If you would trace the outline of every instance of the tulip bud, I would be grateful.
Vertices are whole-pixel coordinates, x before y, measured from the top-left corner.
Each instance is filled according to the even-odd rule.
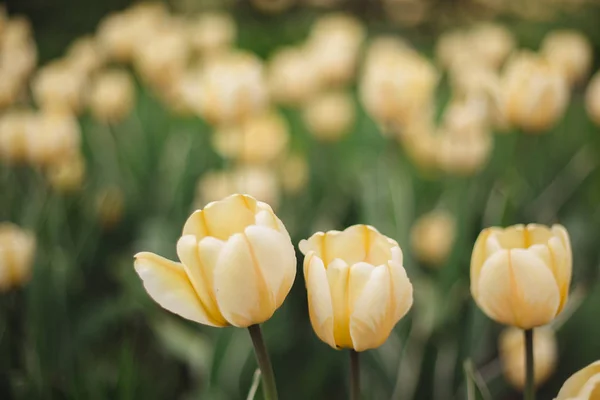
[[[596,361],[575,373],[564,383],[555,400],[597,400],[600,389],[600,361]]]
[[[305,188],[309,179],[309,167],[305,157],[298,154],[293,154],[288,156],[288,158],[284,160],[280,168],[280,179],[284,191],[291,194],[296,194]]]
[[[510,30],[504,26],[491,23],[480,23],[472,28],[469,34],[469,40],[471,51],[475,52],[477,60],[494,69],[499,68],[515,47],[515,39]]]
[[[32,164],[44,166],[44,165],[65,163],[79,154],[81,137],[80,128],[77,119],[68,113],[49,111],[43,111],[36,115],[32,123],[27,125],[28,131],[26,136],[28,157]]]
[[[532,53],[522,52],[510,60],[504,72],[502,87],[503,93],[503,109],[508,122],[529,132],[535,132],[544,131],[550,128],[562,117],[569,99],[569,95],[567,83],[561,72],[543,58]]]
[[[46,172],[46,176],[52,188],[59,192],[70,193],[80,190],[84,182],[86,169],[85,165],[85,161],[79,153],[68,158],[59,160],[48,166]]]
[[[221,51],[229,49],[233,46],[237,34],[237,30],[235,22],[231,16],[225,13],[208,12],[202,14],[190,24],[188,29],[191,45],[194,50],[204,56],[211,56]]]
[[[87,76],[83,73],[74,69],[65,61],[55,61],[39,69],[33,78],[31,86],[33,97],[38,106],[47,110],[51,110],[63,112],[71,112],[76,114],[82,109],[83,103],[83,94],[87,81]]]
[[[208,60],[202,72],[201,85],[202,89],[198,101],[202,117],[214,124],[221,124],[238,122],[265,109],[268,103],[267,85],[264,78],[262,62],[251,53],[236,52],[220,55]]]
[[[515,326],[522,329],[529,329],[549,323],[561,312],[567,300],[572,271],[572,255],[569,235],[563,226],[557,224],[550,227],[533,224],[512,226],[504,229],[495,227],[483,229],[474,246],[471,261],[471,292],[475,301],[485,314],[499,323]]]
[[[600,125],[600,74],[598,71],[592,78],[589,83],[586,91],[585,98],[585,104],[587,112],[592,121],[597,125]]]
[[[98,70],[105,62],[105,56],[101,52],[97,45],[96,40],[92,37],[83,37],[73,42],[67,51],[66,60],[73,69],[85,75],[88,75]]]
[[[355,107],[352,97],[346,93],[338,92],[340,93],[327,93],[320,95],[309,102],[306,106],[303,113],[304,121],[310,133],[318,139],[322,141],[333,142],[337,141],[350,132],[354,122],[355,116]]]
[[[270,111],[246,119],[238,126],[232,126],[221,129],[214,134],[213,138],[213,142],[218,153],[224,157],[238,160],[245,163],[262,164],[270,163],[279,158],[286,148],[289,140],[289,135],[287,123],[284,118],[274,111]]]
[[[11,223],[5,222],[0,223],[0,292],[4,292],[22,285],[30,279],[32,266],[35,256],[36,240],[33,234]]]
[[[412,118],[411,121],[398,132],[400,140],[407,155],[418,167],[424,170],[429,170],[436,169],[438,165],[438,156],[440,144],[440,139],[431,119],[428,115]]]
[[[269,62],[268,74],[269,88],[272,96],[274,100],[283,104],[292,105],[301,105],[307,103],[316,93],[319,89],[320,85],[320,74],[317,67],[308,56],[307,51],[303,48],[288,47],[280,50],[273,56]]]
[[[135,98],[135,90],[133,80],[127,72],[120,70],[108,70],[97,76],[92,84],[89,102],[92,115],[98,120],[105,123],[115,123],[120,121],[129,114],[134,104]]]
[[[379,233],[375,228],[364,225],[354,225],[343,231],[318,232],[306,240],[302,240],[299,245],[300,249],[305,256],[304,263],[304,274],[307,288],[310,319],[315,332],[320,339],[335,349],[348,348],[358,351],[363,351],[381,346],[387,339],[395,325],[409,311],[413,301],[412,286],[404,270],[402,251],[395,241]]]
[[[28,145],[26,137],[31,128],[29,127],[34,124],[35,116],[34,111],[18,110],[10,110],[0,116],[0,159],[8,163],[21,163],[27,160],[28,156]]]
[[[455,237],[456,225],[455,219],[450,213],[443,211],[433,211],[422,216],[416,221],[411,230],[411,246],[417,258],[428,265],[438,266],[444,263],[451,252]]]
[[[505,378],[511,385],[517,389],[522,390],[525,386],[526,371],[525,360],[525,348],[524,331],[516,328],[508,328],[502,332],[499,338],[499,353]],[[533,335],[534,382],[536,386],[543,384],[551,376],[556,366],[558,349],[554,331],[550,328],[535,328]]]
[[[219,201],[208,204],[204,209],[195,212],[187,219],[182,235],[177,244],[177,252],[181,263],[173,262],[152,253],[142,252],[135,256],[135,269],[142,280],[149,295],[164,308],[185,318],[203,324],[218,327],[228,326],[245,327],[267,321],[281,305],[292,287],[296,272],[296,262],[295,251],[285,227],[268,204],[258,201],[247,195],[236,194]]]
[[[559,30],[548,33],[541,46],[541,52],[551,65],[555,66],[563,75],[569,84],[576,84],[581,82],[588,76],[592,62],[593,54],[592,46],[589,40],[582,34],[576,31],[564,30]]]

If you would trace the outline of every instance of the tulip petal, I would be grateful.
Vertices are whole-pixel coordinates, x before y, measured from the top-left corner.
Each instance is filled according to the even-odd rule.
[[[187,220],[185,224],[183,229],[182,236],[190,235],[194,235],[199,241],[203,238],[208,235],[208,230],[204,216],[204,212],[200,210],[196,210]]]
[[[269,226],[283,234],[289,238],[289,234],[287,230],[282,222],[273,211],[270,205],[260,201],[256,201],[256,208],[257,211],[256,216],[256,225],[263,225],[263,222],[267,224],[263,226]]]
[[[488,256],[487,245],[488,239],[491,234],[498,232],[498,229],[494,228],[486,228],[479,235],[475,243],[471,259],[470,273],[471,285],[471,293],[476,300],[478,296],[479,276],[482,268]]]
[[[276,309],[280,306],[289,292],[295,279],[296,271],[296,263],[295,250],[290,240],[285,236],[273,229],[259,226],[251,226],[245,229],[245,233],[257,262],[261,270],[268,288],[270,290]]]
[[[271,317],[275,309],[268,292],[267,287],[259,267],[254,259],[246,238],[243,234],[233,234],[225,244],[219,256],[214,273],[214,286],[217,303],[224,318],[232,325],[239,327],[244,327],[263,322]]]
[[[167,310],[190,320],[203,324],[213,326],[223,326],[214,323],[202,306],[188,278],[183,266],[179,263],[168,260],[152,253],[145,252],[135,255],[134,268],[142,280],[145,288],[151,298],[161,306]]]
[[[387,265],[392,284],[391,287],[391,291],[390,299],[392,303],[392,317],[395,324],[408,313],[413,303],[413,288],[411,283],[407,276],[406,271],[402,265],[394,261],[390,261]]]
[[[352,314],[356,302],[362,293],[365,286],[369,280],[373,271],[375,268],[374,266],[365,262],[360,262],[350,267],[348,287],[348,303],[349,313]]]
[[[543,261],[532,252],[524,249],[514,249],[496,252],[486,260],[480,273],[478,289],[479,296],[475,298],[479,305],[486,314],[498,322],[519,327],[523,329],[528,329],[545,324],[551,321],[556,315],[560,300],[559,290],[553,275]]]
[[[349,267],[344,260],[337,258],[327,266],[326,270],[332,301],[334,320],[334,335],[336,346],[343,348],[353,348],[349,330],[348,297]]]
[[[334,338],[334,318],[332,302],[326,270],[321,259],[313,254],[307,261],[305,276],[308,299],[309,312],[311,323],[315,332],[320,339],[335,349],[336,345]]]
[[[572,274],[572,251],[569,236],[565,228],[560,225],[554,225],[551,230],[555,236],[548,243],[550,249],[555,258],[556,264],[556,269],[553,271],[558,282],[561,295],[561,303],[559,307],[559,313],[563,309],[568,299],[569,290]]]
[[[388,270],[386,266],[379,266],[374,269],[361,294],[355,302],[353,312],[350,318],[350,332],[355,351],[361,351],[378,347],[386,341],[394,325],[391,308],[390,295],[390,278]]]
[[[248,226],[254,224],[255,221],[254,212],[256,200],[249,196],[239,194],[230,196],[222,200],[208,204],[203,210],[204,218],[208,235],[215,237],[222,240],[226,240],[231,236],[237,233],[241,233]]]
[[[370,231],[366,225],[354,225],[341,232],[327,233],[324,244],[324,253],[321,255],[326,266],[335,258],[341,258],[349,265],[357,263],[365,260],[370,245],[369,240]]]
[[[555,400],[564,400],[578,398],[585,388],[587,383],[593,378],[600,375],[600,361],[596,361],[575,373],[564,383]],[[582,397],[582,399],[592,399],[592,397]]]

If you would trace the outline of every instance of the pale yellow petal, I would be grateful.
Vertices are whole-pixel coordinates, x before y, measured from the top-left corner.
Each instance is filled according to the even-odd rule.
[[[555,400],[565,400],[578,397],[588,381],[593,377],[600,374],[600,361],[596,361],[575,373],[570,378],[565,381]]]
[[[327,266],[326,270],[332,301],[334,320],[334,336],[336,345],[341,348],[352,348],[352,343],[349,330],[348,295],[349,267],[344,261],[338,258],[334,260]]]
[[[392,310],[392,317],[395,324],[408,313],[413,303],[413,288],[404,268],[401,264],[393,260],[387,264],[391,281],[391,293],[390,298]]]
[[[135,270],[142,280],[145,288],[151,298],[164,308],[187,319],[206,325],[217,326],[225,326],[216,323],[209,316],[203,308],[192,286],[182,265],[171,261],[152,253],[143,252],[136,254],[134,264]]]
[[[484,312],[491,318],[501,323],[527,329],[546,324],[552,320],[556,315],[560,301],[559,290],[553,275],[541,259],[531,252],[523,249],[515,249],[510,251],[504,250],[495,253],[486,260],[480,274],[478,288],[479,296],[475,299]]]
[[[270,318],[275,310],[274,305],[267,290],[265,282],[260,269],[253,258],[248,242],[243,234],[235,234],[228,239],[220,253],[214,273],[214,286],[217,303],[222,314],[229,323],[238,327],[246,327],[253,324],[261,323]]]
[[[185,224],[183,229],[182,236],[190,235],[194,235],[199,240],[208,235],[208,229],[204,217],[204,213],[200,210],[196,210],[187,220]]]
[[[395,323],[393,319],[391,307],[390,290],[390,282],[391,280],[387,266],[379,266],[374,269],[361,294],[354,305],[353,313],[350,318],[350,331],[355,351],[362,351],[378,347],[386,341]]]
[[[287,230],[282,222],[273,211],[270,205],[260,201],[256,201],[256,225],[262,225],[259,221],[267,223],[265,226],[269,226],[283,234],[289,237]]]
[[[556,269],[555,274],[559,287],[561,295],[561,303],[559,309],[559,313],[563,309],[568,299],[569,290],[572,276],[572,252],[569,235],[565,228],[560,225],[554,225],[552,228],[552,233],[556,236],[549,241],[549,246],[556,258]],[[559,245],[559,240],[561,245]]]
[[[365,261],[370,245],[370,233],[368,227],[364,225],[355,225],[340,232],[333,233],[327,232],[324,245],[324,254],[322,254],[322,258],[326,266],[335,258],[343,259],[349,266],[361,261]]]
[[[476,240],[472,254],[470,266],[471,292],[473,297],[477,300],[479,283],[479,276],[482,268],[488,256],[487,245],[487,241],[491,234],[497,232],[497,228],[487,228],[482,231]]]
[[[351,316],[356,302],[361,295],[365,286],[369,280],[373,271],[376,268],[372,265],[364,262],[360,262],[350,266],[348,288],[348,311]]]
[[[261,270],[269,291],[277,308],[281,305],[289,292],[295,279],[296,271],[296,260],[294,247],[288,237],[273,229],[259,226],[250,226],[244,231],[249,242],[255,258]]]
[[[320,339],[334,348],[336,348],[334,336],[334,319],[332,302],[327,275],[322,260],[313,254],[306,261],[305,278],[307,290],[309,313],[311,323],[315,332]]]
[[[536,224],[529,224],[526,226],[525,237],[525,248],[531,246],[535,244],[546,244],[550,239],[553,235],[551,231],[547,226]]]
[[[590,378],[582,389],[579,395],[578,399],[585,400],[600,400],[600,373]]]
[[[256,202],[252,197],[244,195],[233,195],[219,201],[210,203],[203,209],[204,219],[207,229],[208,236],[209,235],[222,240],[226,240],[234,234],[242,232],[248,226],[254,224],[255,220],[254,213]]]

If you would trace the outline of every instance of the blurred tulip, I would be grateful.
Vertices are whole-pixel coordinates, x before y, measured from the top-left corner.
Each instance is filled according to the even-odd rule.
[[[67,62],[74,70],[86,75],[88,75],[96,71],[105,64],[105,55],[102,54],[96,41],[93,37],[86,36],[76,40],[72,43],[67,51],[66,58]]]
[[[36,45],[33,38],[30,24],[27,20],[21,17],[13,18],[7,20],[0,36],[0,73],[0,107],[5,107],[14,102],[19,94],[24,90],[28,78],[35,68],[37,61],[37,52]]]
[[[121,221],[124,207],[124,200],[122,191],[117,186],[113,186],[104,189],[97,194],[96,199],[96,211],[101,224],[104,229],[111,229]]]
[[[411,229],[411,247],[417,258],[421,261],[432,266],[438,266],[444,263],[452,250],[456,234],[456,221],[452,214],[445,211],[433,211],[420,217],[415,223]]]
[[[35,123],[35,113],[29,110],[11,109],[0,116],[0,159],[7,163],[20,163],[28,160],[28,145],[27,136],[30,131],[30,126]]]
[[[407,126],[402,128],[399,136],[404,149],[409,157],[415,165],[424,170],[433,170],[438,168],[438,156],[440,143],[440,139],[432,122],[425,118],[415,118]]]
[[[326,142],[333,142],[337,141],[350,132],[354,123],[356,112],[352,97],[349,94],[341,92],[323,93],[310,101],[305,107],[303,111],[303,119],[310,133],[319,140]]]
[[[465,55],[470,46],[468,32],[461,30],[455,30],[442,33],[437,41],[435,48],[435,53],[438,64],[446,68],[451,68],[463,60],[469,59],[479,65],[482,64],[477,62],[476,56],[465,57]]]
[[[200,97],[198,101],[201,114],[208,122],[215,124],[236,123],[265,109],[268,104],[268,97],[267,86],[263,72],[263,65],[257,57],[250,53],[235,52],[220,55],[208,60],[202,72]]]
[[[177,252],[181,263],[173,262],[152,253],[142,252],[135,255],[135,269],[142,280],[149,295],[164,308],[185,318],[203,324],[218,327],[228,326],[245,327],[267,321],[284,301],[294,282],[296,271],[295,251],[288,233],[269,205],[246,195],[237,194],[209,204],[203,209],[195,212],[187,219],[182,235],[177,244]]]
[[[359,51],[365,36],[365,30],[360,21],[348,15],[342,14],[331,14],[322,17],[314,24],[306,44],[306,50],[311,61],[319,72],[321,81],[326,85],[338,86],[349,82],[354,77]]]
[[[592,78],[589,83],[586,91],[585,98],[585,104],[588,115],[591,119],[596,125],[600,125],[600,72],[597,72]]]
[[[48,181],[53,189],[59,192],[68,193],[75,192],[81,189],[83,185],[86,173],[86,165],[82,155],[76,154],[56,161],[48,166],[46,170],[46,176]]]
[[[31,88],[34,100],[39,107],[49,110],[77,113],[82,110],[84,97],[83,96],[87,83],[87,75],[80,71],[74,69],[65,61],[55,61],[40,68],[32,79]]]
[[[203,13],[189,24],[188,32],[190,39],[190,43],[193,49],[202,55],[209,56],[216,54],[217,52],[229,49],[233,46],[237,34],[237,30],[235,22],[231,16],[225,13],[209,12]]]
[[[295,194],[306,188],[309,180],[309,167],[305,157],[299,154],[291,154],[285,159],[280,167],[280,178],[283,190],[288,193]]]
[[[575,373],[564,383],[555,400],[596,400],[600,391],[600,361],[596,361]]]
[[[282,12],[288,9],[294,5],[295,0],[251,0],[252,5],[259,10],[266,13],[277,13]]]
[[[575,84],[580,83],[587,78],[592,64],[593,54],[592,44],[584,35],[579,32],[570,30],[557,30],[547,34],[542,43],[541,48],[541,52],[549,62],[550,64],[554,66],[562,73],[569,84]]]
[[[96,77],[92,83],[89,100],[89,104],[92,115],[99,121],[106,123],[115,123],[120,121],[129,114],[134,105],[135,99],[135,89],[133,81],[129,74],[123,70],[115,70],[104,71]]]
[[[549,323],[561,312],[567,300],[572,271],[572,256],[569,235],[562,225],[554,225],[550,228],[542,225],[531,224],[512,226],[504,229],[495,227],[483,229],[474,246],[471,261],[471,292],[475,301],[487,316],[500,323],[515,326],[522,329],[529,329]]]
[[[502,89],[503,93],[503,103],[502,108],[509,123],[528,132],[538,132],[550,129],[563,115],[569,100],[569,93],[567,83],[561,72],[539,55],[527,52],[522,52],[509,60],[503,75]]]
[[[498,69],[503,63],[515,48],[515,39],[510,30],[506,27],[501,25],[490,23],[480,23],[472,28],[469,33],[469,41],[471,49],[476,55],[477,60],[494,69]]]
[[[273,162],[285,152],[289,139],[289,132],[287,121],[275,111],[269,111],[246,119],[240,124],[220,129],[213,135],[213,142],[218,153],[224,157],[237,160],[244,163],[259,164],[265,164]]]
[[[507,328],[501,334],[499,338],[499,354],[502,365],[505,378],[512,386],[521,391],[525,386],[526,369],[525,368],[525,348],[524,331],[516,328]],[[555,369],[558,355],[557,343],[554,331],[550,328],[543,327],[534,329],[533,336],[534,382],[536,386],[543,384],[551,376]]]
[[[395,241],[379,233],[375,228],[364,225],[354,225],[343,231],[318,232],[306,240],[302,240],[299,245],[300,249],[305,256],[304,263],[304,273],[308,295],[309,314],[314,331],[320,339],[335,349],[348,348],[358,351],[363,351],[381,346],[387,339],[397,322],[409,311],[413,301],[412,286],[404,270],[402,251]]]
[[[32,266],[35,257],[36,243],[36,239],[32,233],[22,229],[18,226],[8,222],[0,222],[0,292],[5,292],[9,290],[23,285],[31,278]]]
[[[467,175],[472,175],[480,171],[485,165],[489,158],[492,148],[492,139],[491,134],[487,131],[456,132],[448,131],[442,131],[438,136],[437,162],[440,169],[450,174]]]
[[[320,72],[317,67],[308,56],[307,52],[304,48],[298,47],[288,47],[280,49],[270,60],[268,67],[268,82],[270,91],[274,101],[288,105],[302,105],[307,103],[316,94],[320,87]]]
[[[81,132],[77,119],[72,115],[68,113],[51,111],[41,111],[34,119],[32,124],[28,124],[27,141],[27,148],[29,160],[35,165],[43,166],[53,164],[58,164],[71,165],[72,161],[80,151]]]

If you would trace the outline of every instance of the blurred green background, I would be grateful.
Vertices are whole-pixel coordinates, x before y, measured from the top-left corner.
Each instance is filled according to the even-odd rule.
[[[11,221],[34,232],[38,241],[32,281],[22,287],[0,294],[0,399],[245,399],[256,365],[247,331],[233,328],[215,329],[191,323],[161,309],[146,294],[132,266],[132,254],[145,249],[176,260],[175,247],[182,226],[191,211],[198,178],[210,170],[228,165],[211,146],[211,127],[196,116],[178,116],[170,110],[138,79],[135,108],[123,122],[106,127],[84,112],[79,118],[87,170],[85,185],[78,193],[56,193],[33,168],[0,164],[0,221]],[[483,226],[536,222],[550,224],[559,221],[570,231],[574,256],[573,296],[579,304],[558,331],[559,357],[555,374],[540,388],[539,399],[553,398],[568,375],[600,357],[600,288],[599,284],[600,192],[600,132],[585,113],[584,86],[575,88],[565,116],[545,135],[527,135],[516,132],[494,136],[494,150],[485,169],[468,177],[424,173],[415,166],[396,142],[385,136],[356,100],[356,120],[350,133],[337,143],[321,143],[308,133],[297,108],[283,107],[282,112],[290,126],[290,147],[306,156],[310,168],[308,185],[298,194],[282,194],[277,211],[296,243],[319,229],[341,229],[355,223],[369,223],[399,242],[405,253],[405,267],[415,287],[415,305],[384,346],[363,354],[364,399],[466,399],[463,361],[471,359],[495,400],[521,398],[503,379],[498,359],[497,338],[502,328],[481,313],[469,296],[469,262],[473,243]],[[273,362],[281,399],[347,399],[348,353],[331,349],[314,335],[309,322],[303,276],[299,273],[289,298],[263,328]],[[74,39],[94,32],[99,21],[110,12],[126,9],[130,1],[13,0],[6,3],[9,15],[24,14],[30,19],[42,64],[61,55]],[[243,1],[229,6],[239,29],[237,45],[265,59],[282,46],[305,39],[313,22],[328,10],[296,5],[278,14],[264,14]],[[335,6],[363,20],[369,36],[384,32],[406,37],[421,53],[431,57],[436,40],[442,32],[488,16],[467,12],[469,2],[449,1],[435,3],[431,17],[413,28],[389,22],[378,2],[354,0]],[[594,53],[593,73],[600,63],[600,8],[587,4],[540,22],[509,13],[494,17],[514,32],[521,47],[536,48],[549,29],[576,28],[592,41]],[[417,217],[441,205],[457,218],[456,237],[449,259],[438,269],[425,268],[410,251],[410,229]],[[109,185],[121,188],[125,199],[122,219],[112,229],[104,229],[96,214],[97,194]],[[437,90],[438,110],[442,110],[451,94],[445,77]],[[185,14],[191,6],[175,1],[168,6]],[[115,142],[100,139],[110,129]],[[454,12],[441,19],[434,15]]]

